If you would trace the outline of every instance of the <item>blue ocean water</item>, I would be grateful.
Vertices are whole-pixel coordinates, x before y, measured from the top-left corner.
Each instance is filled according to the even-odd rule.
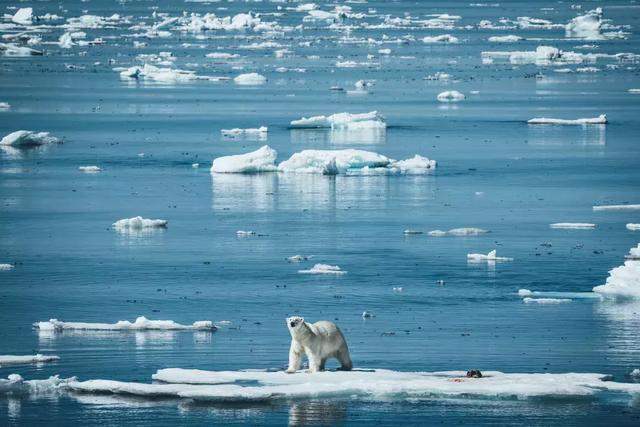
[[[34,7],[34,15],[62,15],[40,30],[42,56],[0,57],[0,101],[12,105],[0,114],[0,135],[23,129],[50,132],[65,142],[37,149],[0,150],[0,262],[16,264],[11,271],[0,271],[0,354],[56,353],[61,360],[46,365],[0,367],[0,379],[17,372],[28,380],[54,376],[148,382],[156,369],[172,367],[224,370],[285,368],[290,338],[283,319],[291,315],[335,321],[345,333],[356,367],[417,371],[482,369],[509,372],[599,372],[628,383],[631,370],[640,367],[640,304],[581,299],[558,305],[523,304],[517,289],[583,293],[602,283],[640,238],[624,224],[640,221],[639,211],[593,212],[592,205],[640,203],[640,96],[627,91],[639,87],[639,7],[631,1],[590,2],[575,10],[569,3],[511,1],[474,6],[468,2],[345,2],[365,18],[345,17],[334,23],[302,20],[306,13],[287,10],[294,2],[87,1],[79,2],[4,2],[4,13],[14,14],[12,7]],[[596,398],[572,400],[465,398],[386,399],[382,402],[344,397],[249,404],[204,405],[181,401],[67,395],[0,397],[0,424],[184,425],[189,424],[427,424],[638,425],[640,408],[629,395],[605,394]],[[419,154],[438,161],[436,172],[425,176],[211,175],[208,167],[215,157],[252,151],[266,144],[278,151],[280,161],[304,149],[360,148],[401,160]],[[182,32],[169,26],[169,37],[135,37],[137,24],[162,21],[154,11],[178,18],[183,12],[229,16],[249,11],[290,30]],[[197,320],[231,321],[216,332],[40,333],[31,324],[50,319],[111,323],[140,316],[189,324]],[[114,68],[144,64],[136,55],[172,52],[175,68],[230,78],[244,72],[259,72],[269,79],[263,86],[240,86],[228,81],[158,82],[122,80]],[[626,38],[583,40],[566,38],[564,27],[482,29],[479,22],[530,16],[561,24],[598,6]],[[292,130],[288,123],[303,116],[377,110],[387,118],[386,133],[351,139],[327,130]],[[542,44],[580,53],[635,54],[597,60],[596,64],[541,65],[482,62],[482,51],[532,51]],[[101,28],[83,28],[87,41],[101,36],[104,44],[63,49],[56,45],[66,19],[83,15],[112,16],[115,12],[126,20]],[[110,227],[115,220],[136,216],[168,219],[168,229],[139,234],[120,234]],[[607,126],[527,126],[530,117],[592,118],[607,113]],[[379,25],[388,17],[424,19],[443,13],[461,16],[450,28],[429,28],[424,25]],[[477,226],[491,233],[467,237],[404,236],[403,229],[444,230]],[[220,129],[269,126],[267,140],[222,138]],[[492,251],[515,260],[493,266],[467,264],[466,253]],[[338,265],[349,273],[331,277],[297,274],[317,262]],[[337,85],[350,91],[358,79],[376,80],[366,96],[328,90]],[[444,90],[459,90],[468,96],[463,102],[444,104],[435,99]],[[550,229],[554,222],[596,222],[595,230]],[[422,37],[451,33],[461,41],[455,44],[424,44]],[[510,34],[525,38],[514,44],[489,43],[487,37]],[[217,51],[241,54],[240,59],[214,60],[204,54]],[[271,40],[281,46],[247,50],[242,46]],[[297,253],[314,257],[296,265],[285,259]],[[84,175],[77,166],[96,164],[104,170]],[[448,81],[423,79],[438,71],[452,75]],[[350,68],[335,67],[338,60],[369,64]],[[238,239],[236,230],[255,230],[259,235]],[[277,49],[290,50],[282,59],[273,54]],[[133,41],[145,41],[146,47],[133,48]],[[576,72],[591,65],[598,72]],[[376,317],[362,319],[365,309]],[[2,27],[3,35],[19,31]],[[323,11],[335,6],[317,3]]]

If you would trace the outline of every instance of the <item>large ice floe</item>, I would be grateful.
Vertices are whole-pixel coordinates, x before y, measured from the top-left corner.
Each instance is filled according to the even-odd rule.
[[[18,9],[16,13],[11,17],[11,21],[17,24],[22,25],[32,25],[33,10],[30,6],[26,8],[22,8]]]
[[[60,139],[52,136],[47,132],[38,132],[23,130],[18,130],[7,135],[0,140],[0,145],[19,147],[25,147],[56,143],[62,142]]]
[[[173,331],[184,330],[200,330],[211,331],[217,329],[212,321],[197,321],[190,325],[181,324],[171,320],[150,320],[143,316],[138,316],[134,322],[122,320],[112,324],[106,323],[67,322],[52,319],[48,321],[38,322],[34,323],[34,327],[43,331],[54,331],[61,332],[67,330],[102,331],[136,331],[159,330]]]
[[[593,373],[568,373],[560,374],[538,373],[505,373],[493,371],[483,372],[483,378],[467,378],[464,371],[424,372],[403,372],[380,369],[344,371],[329,371],[310,374],[303,372],[288,374],[284,372],[246,371],[207,371],[170,368],[159,370],[152,378],[160,383],[123,382],[107,380],[67,381],[64,386],[67,390],[82,393],[107,393],[152,398],[164,397],[189,399],[210,402],[259,402],[288,399],[329,398],[347,397],[380,400],[422,398],[480,398],[514,400],[538,398],[554,399],[583,398],[590,399],[604,391],[626,393],[632,395],[640,392],[640,384],[612,382],[608,375]]]
[[[278,154],[275,150],[266,145],[255,151],[244,154],[220,157],[213,160],[211,173],[254,173],[280,171],[286,173],[300,173],[334,175],[340,174],[351,175],[418,175],[427,174],[436,168],[436,161],[417,155],[412,158],[398,161],[377,153],[363,150],[350,149],[338,150],[304,150],[294,154],[288,159],[276,166],[275,161]]]
[[[10,365],[38,364],[41,363],[54,361],[59,360],[59,356],[51,355],[36,354],[34,355],[0,355],[0,367]]]
[[[304,117],[300,119],[291,121],[290,126],[293,128],[320,128],[343,129],[386,129],[386,122],[384,117],[376,111],[355,114],[344,112],[326,116],[313,116],[308,118]]]
[[[166,228],[168,224],[168,220],[158,219],[149,219],[138,216],[136,217],[123,219],[119,220],[111,225],[117,230],[137,230],[159,228]]]
[[[593,118],[565,119],[549,118],[534,118],[527,121],[528,124],[539,124],[562,125],[596,125],[607,124],[608,122],[606,114],[602,114],[597,117]]]
[[[609,275],[604,285],[594,287],[593,291],[607,297],[622,299],[640,299],[640,243],[637,247],[631,248],[626,260],[623,265],[616,267],[609,271]]]

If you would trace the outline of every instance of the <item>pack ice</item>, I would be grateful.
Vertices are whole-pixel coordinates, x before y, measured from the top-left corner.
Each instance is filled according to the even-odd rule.
[[[19,147],[35,146],[61,142],[61,140],[50,135],[49,132],[38,132],[23,130],[18,130],[7,135],[0,140],[0,145]]]
[[[626,260],[623,265],[616,267],[609,271],[609,275],[604,285],[594,287],[593,291],[607,297],[622,299],[627,299],[631,298],[636,299],[640,298],[640,243],[636,248],[631,248]]]
[[[143,316],[138,316],[134,322],[125,320],[121,320],[113,324],[103,323],[65,322],[54,319],[42,322],[37,322],[33,325],[38,329],[45,331],[81,330],[94,331],[129,331],[136,330],[140,331],[149,330],[205,330],[212,331],[216,329],[212,321],[197,321],[190,325],[184,325],[171,320],[150,320]]]

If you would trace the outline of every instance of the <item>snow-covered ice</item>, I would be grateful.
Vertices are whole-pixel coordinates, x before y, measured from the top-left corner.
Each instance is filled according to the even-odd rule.
[[[226,137],[228,137],[253,136],[260,138],[265,138],[268,132],[268,127],[262,126],[258,128],[241,128],[225,129],[221,129],[221,134]]]
[[[18,130],[7,135],[0,140],[0,145],[19,147],[37,146],[46,144],[59,143],[61,140],[50,135],[49,132],[38,132],[23,130]]]
[[[444,35],[432,36],[425,36],[422,40],[422,42],[427,44],[442,43],[449,43],[454,44],[459,43],[459,39],[456,37],[449,34],[442,34]]]
[[[7,263],[0,263],[0,271],[8,271],[14,269],[14,265]]]
[[[437,100],[441,102],[457,102],[465,99],[466,98],[464,94],[460,92],[455,90],[450,90],[452,91],[444,91],[437,95]]]
[[[101,171],[101,168],[97,166],[93,165],[89,166],[81,166],[77,168],[82,172],[89,173],[96,173]]]
[[[33,325],[40,330],[51,331],[79,330],[98,331],[129,331],[136,330],[140,331],[151,330],[206,330],[210,331],[216,329],[212,321],[197,321],[190,325],[184,325],[171,320],[150,320],[143,316],[138,316],[134,322],[122,320],[112,324],[106,323],[67,322],[65,322],[54,319],[42,322],[37,322]]]
[[[525,297],[524,299],[523,297],[523,302],[527,304],[531,304],[535,303],[540,304],[559,304],[572,302],[572,300],[571,299],[561,298],[537,298]]]
[[[298,273],[305,274],[321,274],[342,275],[348,272],[343,270],[338,266],[331,265],[318,263],[314,265],[311,269],[303,270],[299,270]]]
[[[493,36],[488,38],[488,41],[494,43],[513,43],[522,40],[522,37],[515,35],[506,35],[504,36]]]
[[[633,231],[639,231],[640,229],[640,223],[627,223],[626,226],[627,229]]]
[[[35,395],[53,393],[63,390],[69,383],[77,381],[75,377],[63,379],[56,375],[44,380],[24,380],[23,377],[18,374],[10,374],[7,379],[0,379],[0,395],[19,395],[26,394]]]
[[[623,205],[597,205],[593,206],[593,211],[606,211],[629,210],[640,210],[640,204],[627,204]]]
[[[606,114],[601,114],[600,116],[593,118],[566,119],[546,118],[534,118],[527,121],[528,124],[540,124],[563,125],[580,125],[603,124],[607,124],[608,122]]]
[[[16,13],[12,16],[11,21],[17,24],[24,25],[32,25],[33,10],[30,6],[26,8],[22,8],[18,9]]]
[[[211,168],[211,173],[249,173],[272,172],[277,170],[275,163],[277,156],[277,151],[266,145],[255,151],[243,154],[220,157],[213,160]]]
[[[487,254],[471,253],[467,254],[467,260],[470,262],[481,262],[488,261],[486,262],[505,261],[512,261],[514,258],[502,257],[498,257],[496,254],[496,250],[492,250]]]
[[[132,229],[137,230],[148,228],[165,228],[168,224],[168,220],[158,219],[149,219],[138,216],[136,217],[123,219],[119,220],[112,224],[115,229],[120,230]]]
[[[35,364],[54,361],[59,360],[59,356],[51,355],[36,354],[34,355],[0,355],[0,367],[8,365],[12,365]]]
[[[304,117],[300,119],[291,121],[290,126],[293,128],[320,128],[343,129],[382,129],[386,128],[386,122],[384,117],[376,111],[371,111],[373,112],[353,114],[347,112],[334,114],[329,116],[315,116],[307,118]]]
[[[596,9],[589,11],[585,14],[572,19],[565,27],[566,37],[575,38],[580,38],[592,40],[602,39],[603,37],[601,33],[602,19],[602,14],[603,12],[601,8],[596,8]]]
[[[590,223],[570,223],[566,222],[568,223],[554,223],[550,224],[550,228],[561,229],[592,229],[596,227],[596,224]]]
[[[258,234],[254,231],[250,230],[239,230],[235,232],[238,237],[245,237],[254,236]]]
[[[266,77],[260,74],[256,73],[248,73],[242,74],[237,76],[233,79],[235,84],[242,85],[261,85],[267,82]]]
[[[295,255],[287,258],[287,261],[293,263],[297,263],[308,260],[310,258],[309,256],[299,255]]]
[[[616,267],[609,271],[609,274],[604,285],[594,287],[593,291],[607,297],[618,298],[623,299],[628,298],[632,298],[636,299],[640,298],[640,243],[638,246],[630,249],[629,255],[623,265]]]
[[[429,236],[434,237],[455,236],[459,237],[464,236],[477,236],[483,234],[489,233],[489,231],[484,229],[473,227],[463,227],[459,228],[451,229],[447,231],[439,230],[433,230],[427,233]]]

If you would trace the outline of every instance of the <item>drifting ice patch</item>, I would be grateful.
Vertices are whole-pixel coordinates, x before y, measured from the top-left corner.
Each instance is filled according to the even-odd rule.
[[[624,264],[609,271],[609,275],[604,285],[594,287],[593,291],[608,297],[623,299],[629,298],[640,299],[640,243],[636,248],[631,248],[627,260]]]
[[[434,237],[455,236],[459,237],[462,236],[475,236],[488,233],[490,231],[479,228],[469,227],[465,227],[463,228],[457,228],[446,231],[438,230],[433,230],[428,233],[429,236]]]
[[[638,223],[629,223],[625,225],[627,229],[632,231],[636,231],[640,230],[640,224]]]
[[[406,235],[416,235],[423,234],[423,232],[418,230],[409,229],[405,229],[403,233]]]
[[[220,157],[213,160],[211,171],[213,173],[255,173],[276,171],[277,169],[275,162],[277,155],[277,151],[266,145],[255,151],[245,154]]]
[[[287,261],[293,263],[297,263],[308,260],[310,258],[312,258],[310,256],[296,255],[290,257],[289,258],[288,256]]]
[[[540,304],[559,304],[572,302],[572,300],[571,299],[559,298],[535,298],[525,297],[523,300],[524,303],[529,304],[535,303]]]
[[[522,37],[515,35],[506,35],[504,36],[493,36],[488,38],[489,43],[490,42],[497,43],[513,43],[522,40]]]
[[[96,173],[101,171],[101,168],[97,166],[81,166],[78,168],[81,172],[90,173]]]
[[[465,99],[466,98],[464,94],[458,91],[452,90],[454,91],[446,91],[442,92],[437,96],[437,100],[441,102],[457,102]]]
[[[262,126],[258,128],[244,128],[222,129],[221,134],[226,137],[228,137],[253,136],[260,138],[266,138],[268,131],[268,127]]]
[[[334,114],[329,116],[315,116],[307,118],[304,117],[298,120],[294,120],[290,122],[290,126],[294,128],[320,128],[343,129],[386,129],[386,123],[384,117],[376,111],[366,113],[352,114],[347,112]]]
[[[517,294],[522,297],[550,298],[556,299],[596,299],[601,300],[602,298],[599,294],[592,292],[565,292],[543,291],[534,291],[527,289],[520,289]]]
[[[156,219],[148,219],[138,216],[133,218],[123,219],[119,220],[112,224],[113,227],[118,230],[125,230],[130,229],[137,230],[149,228],[166,228],[168,224],[168,220]]]
[[[38,354],[34,355],[27,355],[23,356],[11,355],[0,355],[0,367],[8,365],[18,365],[49,362],[52,361],[59,360],[59,357],[54,355],[47,355]]]
[[[493,250],[487,254],[483,254],[473,253],[467,254],[467,260],[470,262],[482,262],[486,261],[489,262],[508,261],[512,261],[513,258],[504,257],[500,257],[496,256],[496,250]]]
[[[596,224],[588,223],[552,223],[554,224],[550,224],[550,228],[559,229],[592,229],[596,227]]]
[[[27,8],[21,8],[11,17],[11,21],[17,24],[21,25],[25,25],[27,26],[32,25],[33,9],[29,7]]]
[[[454,44],[459,43],[459,39],[456,37],[449,34],[443,34],[445,35],[431,36],[427,36],[422,39],[422,42],[427,44],[440,43],[449,43]]]
[[[261,85],[266,83],[267,79],[263,75],[256,73],[248,73],[239,75],[233,79],[235,84],[242,85]]]
[[[608,375],[588,373],[542,374],[505,373],[493,371],[483,372],[483,378],[467,378],[465,371],[425,372],[403,372],[379,369],[309,373],[301,372],[288,375],[284,372],[242,371],[210,371],[179,369],[161,369],[151,378],[164,383],[152,384],[99,380],[68,383],[67,388],[75,392],[125,394],[150,398],[159,397],[171,397],[213,402],[233,402],[264,401],[284,399],[325,398],[348,396],[380,400],[431,397],[452,398],[477,397],[504,399],[557,398],[561,399],[582,397],[589,398],[605,390],[632,394],[640,392],[640,384],[617,383],[609,380]]]
[[[339,266],[335,266],[326,264],[321,264],[319,263],[314,265],[311,269],[305,270],[299,270],[298,273],[303,274],[327,274],[342,275],[347,273],[347,271],[343,271]]]
[[[595,118],[581,118],[573,120],[562,119],[548,118],[534,118],[527,121],[528,124],[540,124],[563,125],[584,125],[603,124],[607,124],[608,122],[606,114],[602,114]]]
[[[0,263],[0,271],[5,271],[12,270],[14,267],[14,265],[6,263]]]
[[[0,145],[19,147],[25,147],[56,143],[62,142],[57,137],[50,136],[49,132],[38,132],[23,130],[19,130],[9,134],[0,140]]]
[[[45,380],[25,380],[18,374],[10,374],[7,379],[0,379],[0,395],[7,394],[17,395],[24,394],[38,394],[53,393],[62,389],[72,382],[76,381],[75,377],[65,379],[61,379],[57,376],[52,376]]]
[[[640,204],[631,204],[627,205],[599,205],[593,206],[593,211],[599,211],[620,210],[640,210]]]
[[[257,233],[255,231],[251,231],[239,230],[235,232],[238,237],[244,237],[255,236]]]
[[[185,325],[177,323],[171,320],[150,320],[140,315],[133,323],[129,321],[123,320],[119,321],[114,324],[102,323],[66,322],[60,321],[56,319],[52,319],[46,322],[35,322],[34,327],[44,331],[53,331],[60,332],[66,330],[108,331],[124,331],[169,330],[201,330],[214,331],[216,328],[211,321],[197,321],[190,325]]]
[[[582,15],[572,19],[565,27],[566,37],[575,38],[579,38],[593,40],[603,39],[604,38],[601,33],[602,19],[602,8],[598,8],[587,12],[585,15]]]
[[[0,51],[4,56],[21,57],[43,55],[43,52],[23,46],[19,46],[15,44],[7,43],[0,43]]]

